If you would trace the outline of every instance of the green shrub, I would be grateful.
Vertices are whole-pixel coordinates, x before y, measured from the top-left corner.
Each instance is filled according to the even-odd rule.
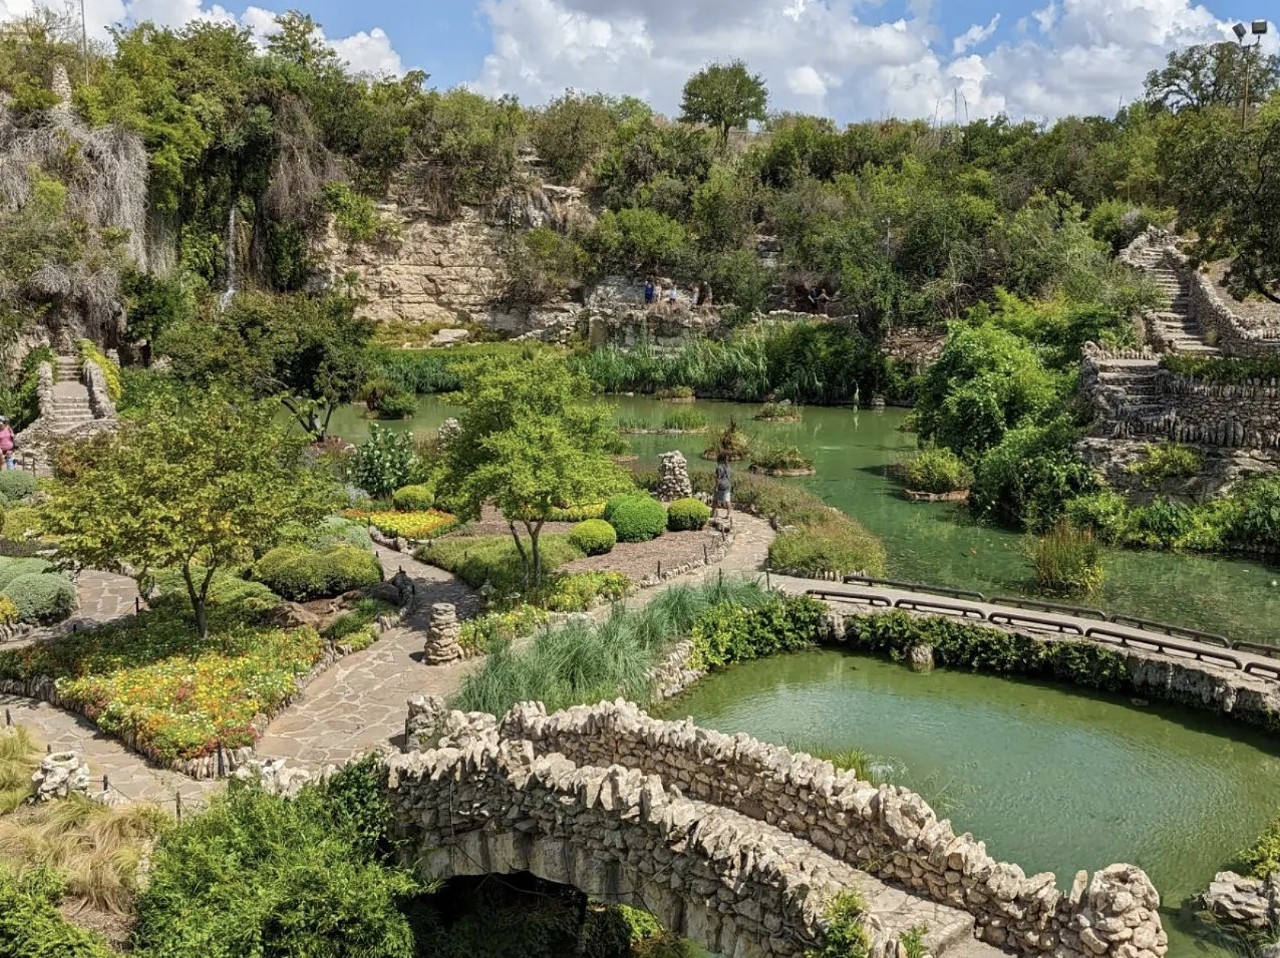
[[[207,601],[211,608],[221,607],[239,618],[255,621],[264,613],[280,607],[281,599],[264,584],[242,578],[227,570],[217,570],[211,582]],[[185,584],[180,570],[173,568],[152,571],[149,583],[143,581],[142,586],[153,585],[160,594],[151,600],[152,608],[170,604],[180,615],[189,605]],[[193,568],[193,574],[198,577],[203,576],[203,570]]]
[[[0,958],[111,958],[115,954],[101,936],[71,924],[64,918],[57,906],[61,893],[61,882],[46,869],[39,869],[19,879],[0,868]]]
[[[1238,853],[1237,860],[1233,865],[1234,869],[1248,876],[1262,879],[1280,870],[1280,818],[1271,822],[1255,842],[1248,848]]]
[[[355,484],[377,500],[389,497],[393,491],[410,483],[417,461],[412,434],[392,432],[371,423],[368,440],[359,447],[352,463],[352,478]]]
[[[753,467],[766,470],[807,470],[813,468],[813,461],[804,455],[797,447],[767,447],[753,453],[751,457]]]
[[[682,498],[672,502],[668,508],[668,530],[673,531],[697,531],[703,529],[711,517],[711,508],[699,500],[691,498]]]
[[[524,590],[524,571],[519,553],[510,535],[489,536],[471,536],[441,539],[420,548],[415,555],[419,560],[454,573],[474,588],[480,588],[488,581],[500,597]],[[567,534],[543,534],[540,539],[541,571],[546,574],[570,562],[584,557],[584,553],[571,543]]]
[[[791,404],[784,404],[776,402],[765,402],[753,416],[754,420],[768,422],[799,420],[802,416],[801,407]]]
[[[677,385],[656,390],[655,397],[660,400],[688,400],[695,398],[695,393],[691,386],[684,385]]]
[[[616,509],[623,503],[636,498],[643,494],[635,492],[619,493],[611,497],[605,502],[603,511],[600,517],[607,521],[611,521]]]
[[[768,568],[782,573],[811,577],[832,573],[882,575],[885,569],[886,557],[883,543],[854,520],[829,512],[818,521],[804,524],[780,533],[770,545],[768,551]]]
[[[6,470],[0,469],[0,502],[7,503],[17,502],[28,498],[36,492],[37,486],[36,477],[30,473],[19,470]]]
[[[377,412],[378,418],[386,420],[403,420],[412,417],[417,411],[417,399],[412,393],[396,391],[383,396],[379,403]]]
[[[752,608],[723,604],[710,607],[700,615],[691,632],[692,647],[689,668],[707,671],[720,669],[732,664],[814,646],[820,641],[822,622],[826,612],[825,604],[809,595],[784,598],[774,596]]]
[[[608,602],[618,602],[632,591],[633,585],[624,574],[616,572],[591,571],[574,573],[556,573],[545,580],[529,594],[528,599],[533,605],[551,612],[581,612],[590,610],[602,599]]]
[[[343,543],[321,551],[298,545],[282,546],[267,552],[254,566],[253,573],[255,578],[286,599],[301,602],[316,598],[333,597],[357,589],[366,588],[382,581],[382,570],[377,555]]]
[[[402,486],[393,493],[392,500],[396,508],[403,511],[426,511],[432,509],[435,504],[435,496],[433,488],[429,485],[421,484]]]
[[[20,620],[20,613],[18,608],[14,602],[6,596],[0,594],[0,625],[10,625]]]
[[[17,609],[19,621],[40,624],[47,624],[59,621],[70,615],[77,605],[76,588],[64,575],[53,573],[34,573],[17,576],[0,591],[11,600]]]
[[[1112,491],[1106,490],[1078,497],[1069,501],[1066,505],[1064,516],[1067,522],[1076,529],[1090,530],[1099,541],[1114,545],[1124,545],[1135,531],[1136,517],[1125,496]]]
[[[975,481],[972,487],[972,502],[979,513],[1008,520],[1032,530],[1051,528],[1061,516],[1067,501],[1098,490],[1098,480],[1076,452],[1077,431],[1067,419],[1061,418],[1045,425],[1027,425],[1008,431],[998,445],[988,451],[977,464]]]
[[[1139,541],[1146,545],[1154,545],[1168,548],[1172,547],[1190,533],[1195,525],[1195,511],[1192,507],[1164,499],[1157,499],[1151,505],[1136,511],[1136,519]]]
[[[43,573],[50,571],[52,567],[47,560],[40,558],[0,558],[0,593],[13,581],[20,576]]]
[[[588,556],[604,555],[610,552],[616,544],[617,536],[614,528],[602,519],[588,519],[575,526],[569,534],[569,542]]]
[[[948,668],[1056,679],[1113,692],[1129,688],[1128,668],[1124,654],[1090,641],[1064,639],[1047,642],[1026,635],[938,616],[920,618],[901,611],[848,615],[845,620],[845,642],[853,647],[886,654],[897,661],[905,660],[914,646],[924,644],[932,647],[936,664]]]
[[[91,340],[81,339],[77,341],[77,347],[82,360],[92,362],[101,370],[108,395],[113,404],[118,405],[121,401],[123,393],[123,385],[120,368],[117,364],[106,357]]]
[[[467,654],[484,654],[494,651],[500,646],[531,634],[548,620],[546,611],[529,604],[520,604],[509,610],[489,612],[462,622],[459,644]]]
[[[703,458],[716,459],[722,454],[732,461],[737,461],[747,458],[751,453],[752,446],[750,438],[740,429],[735,421],[731,419],[725,429],[718,434],[713,442],[703,450]]]
[[[665,531],[667,522],[666,511],[661,502],[649,497],[634,497],[619,504],[613,511],[609,521],[616,531],[618,542],[642,542],[657,538]]]
[[[1195,447],[1173,442],[1167,442],[1156,445],[1147,445],[1144,458],[1129,467],[1130,473],[1139,477],[1145,486],[1155,486],[1168,479],[1192,477],[1198,475],[1203,468],[1204,454]]]
[[[372,550],[373,544],[366,525],[338,516],[329,516],[322,520],[315,530],[308,535],[306,541],[315,548],[324,550],[335,544],[344,544],[368,551]]]
[[[1231,508],[1223,507],[1222,521],[1224,527],[1223,538],[1231,545],[1243,549],[1273,548],[1280,543],[1280,477],[1269,476],[1250,479],[1240,484],[1230,496]]]
[[[866,905],[860,893],[852,890],[840,894],[829,904],[824,915],[828,922],[820,947],[805,952],[805,958],[867,958],[871,951],[871,938],[864,925]]]
[[[953,452],[946,448],[935,448],[925,450],[908,460],[902,467],[903,477],[907,488],[916,491],[937,494],[969,489],[974,481],[973,471]]]
[[[247,955],[310,956],[314,958],[413,958],[413,933],[402,906],[425,890],[410,870],[382,858],[390,812],[382,798],[369,760],[343,768],[324,786],[307,786],[291,801],[236,782],[225,794],[215,797],[207,811],[190,817],[162,837],[153,853],[149,884],[139,898],[135,944],[140,954],[181,958],[240,958]]]
[[[1064,521],[1059,523],[1049,532],[1028,542],[1023,552],[1032,563],[1035,584],[1042,590],[1054,595],[1091,594],[1098,592],[1103,580],[1102,549],[1091,530],[1079,530]]]

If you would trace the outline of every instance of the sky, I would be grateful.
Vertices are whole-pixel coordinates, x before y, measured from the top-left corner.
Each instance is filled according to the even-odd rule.
[[[359,0],[282,0],[277,7],[197,0],[84,0],[91,38],[107,39],[107,24],[147,20],[174,26],[198,18],[234,20],[264,36],[275,13],[296,5],[322,24],[325,37],[353,68],[377,74],[424,69],[439,88],[465,85],[491,95],[509,93],[534,106],[569,89],[637,95],[667,114],[677,113],[681,87],[689,75],[711,61],[741,58],[768,83],[771,108],[828,115],[841,122],[892,116],[946,120],[996,115],[1045,120],[1068,114],[1113,114],[1120,105],[1140,96],[1146,72],[1163,64],[1167,51],[1190,44],[1232,38],[1231,23],[1272,15],[1264,50],[1280,52],[1275,0],[910,0]],[[38,0],[0,0],[0,17],[26,12]]]

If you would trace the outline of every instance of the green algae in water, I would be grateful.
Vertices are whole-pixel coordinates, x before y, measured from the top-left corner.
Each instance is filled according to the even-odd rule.
[[[943,670],[923,675],[878,658],[824,650],[749,663],[709,677],[665,709],[671,717],[692,716],[700,725],[811,750],[836,751],[859,747],[890,762],[895,783],[919,790],[961,831],[972,831],[996,858],[1020,864],[1028,874],[1052,870],[1065,891],[1077,869],[1091,872],[1120,861],[1144,868],[1161,893],[1172,955],[1225,954],[1198,937],[1184,905],[1280,811],[1280,747],[1259,733],[1212,716],[1156,705],[1135,706],[1130,700],[1089,694],[1066,687]]]

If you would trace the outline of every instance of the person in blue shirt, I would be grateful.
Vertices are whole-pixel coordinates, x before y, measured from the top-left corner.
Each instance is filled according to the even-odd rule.
[[[644,300],[646,305],[652,305],[655,299],[656,289],[654,281],[651,278],[646,281],[644,289]]]

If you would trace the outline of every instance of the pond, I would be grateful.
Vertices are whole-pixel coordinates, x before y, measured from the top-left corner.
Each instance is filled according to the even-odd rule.
[[[960,831],[971,831],[995,858],[1018,863],[1028,872],[1053,871],[1065,891],[1078,869],[1092,871],[1122,861],[1145,869],[1161,893],[1172,956],[1221,953],[1197,935],[1184,901],[1203,890],[1236,851],[1248,845],[1276,813],[1280,786],[1280,751],[1262,736],[1210,716],[1090,694],[1065,687],[942,670],[925,675],[874,657],[822,650],[749,663],[710,677],[664,709],[673,719],[691,715],[697,723],[729,733],[742,732],[798,750],[836,752],[858,747],[883,762],[894,782],[920,792]]]
[[[755,423],[750,419],[758,406],[715,402],[672,404],[643,398],[615,397],[619,417],[643,419],[657,426],[665,415],[676,410],[697,410],[718,426],[735,417],[748,433],[764,443],[797,446],[816,463],[817,475],[796,480],[858,520],[885,541],[891,577],[977,590],[989,595],[1032,595],[1029,565],[1021,554],[1022,535],[973,522],[962,506],[908,503],[884,468],[912,453],[916,438],[900,429],[907,413],[894,409],[877,412],[805,407],[803,421],[796,424]],[[1280,572],[1251,561],[1115,549],[1108,556],[1104,586],[1094,603],[1102,608],[1224,634],[1235,640],[1275,642],[1269,622],[1280,621]],[[655,465],[659,453],[679,448],[696,468],[711,465],[697,459],[709,438],[701,435],[667,436],[629,436],[633,452]],[[451,411],[434,397],[421,397],[417,417],[388,426],[394,429],[435,428]],[[354,406],[335,413],[333,431],[355,442],[367,436],[368,423]]]

